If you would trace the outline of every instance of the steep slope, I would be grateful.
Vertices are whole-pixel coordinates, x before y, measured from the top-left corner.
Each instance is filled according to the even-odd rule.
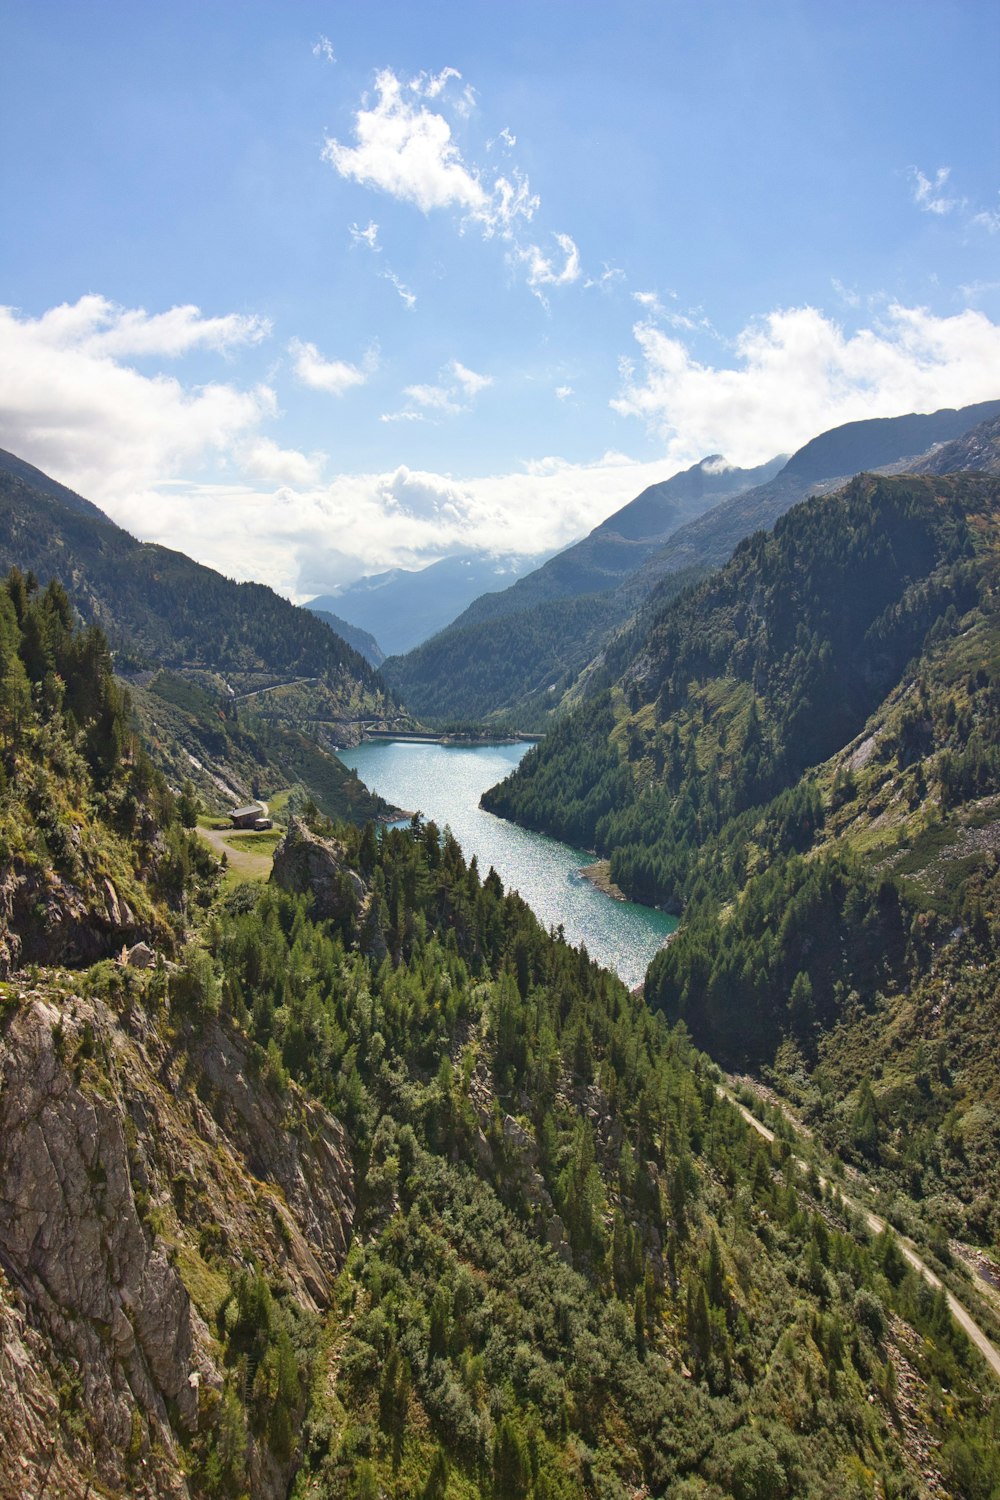
[[[857,472],[879,470],[925,454],[931,446],[957,439],[977,425],[1000,414],[1000,401],[990,401],[956,409],[943,409],[928,415],[917,414],[849,423],[821,435],[797,451],[773,480],[726,502],[679,530],[647,565],[637,581],[649,591],[665,574],[694,565],[718,567],[728,559],[738,542],[756,530],[768,528],[793,505],[811,493],[834,490]]]
[[[379,667],[386,655],[373,635],[369,632],[352,625],[333,612],[310,605],[310,610],[370,663],[373,667]]]
[[[773,522],[808,493],[830,492],[859,470],[899,466],[903,460],[965,432],[971,425],[1000,412],[1000,401],[962,409],[847,424],[813,439],[782,465],[779,459],[757,471],[726,470],[713,458],[638,497],[585,539],[506,591],[479,599],[448,629],[402,659],[391,658],[385,668],[387,678],[417,713],[455,718],[487,714],[514,717],[519,727],[545,728],[553,712],[606,684],[621,670],[655,612],[706,571],[725,562],[741,538]],[[538,610],[538,602],[589,593],[586,607]],[[490,631],[489,622],[507,615],[514,617],[500,630]],[[641,536],[647,526],[663,528],[657,535]],[[611,664],[602,660],[609,645]]]
[[[71,602],[84,620],[99,625],[110,641],[119,673],[143,684],[158,667],[186,680],[199,697],[197,717],[205,731],[233,719],[233,706],[296,736],[305,731],[325,748],[316,792],[330,813],[347,813],[347,804],[328,800],[332,778],[347,784],[350,775],[330,757],[335,746],[357,740],[363,724],[409,723],[375,669],[321,620],[258,584],[237,584],[169,549],[137,541],[87,503],[55,484],[16,460],[0,466],[0,569],[15,566],[43,581],[64,577]],[[246,776],[238,761],[218,760],[224,747],[217,744],[215,769],[198,779],[211,803],[219,803],[220,780],[246,794]],[[161,766],[185,762],[185,751],[165,740],[161,732],[145,729]],[[269,760],[264,740],[257,734],[259,771],[272,781],[279,768]],[[137,692],[135,705],[142,717],[149,706],[146,696]],[[193,745],[186,753],[203,759]],[[201,769],[192,763],[183,774]]]
[[[634,574],[665,540],[690,519],[709,510],[722,501],[769,481],[785,462],[781,457],[749,471],[730,466],[715,454],[667,480],[650,486],[595,528],[586,538],[566,549],[502,592],[483,595],[451,623],[456,629],[520,613],[538,604],[607,592]]]
[[[630,615],[636,604],[630,581],[665,539],[690,517],[771,477],[784,461],[779,458],[754,470],[736,470],[714,455],[663,482],[649,487],[585,537],[506,589],[477,597],[448,627],[401,658],[391,658],[385,668],[387,678],[421,715],[442,718],[516,715],[522,728],[541,727],[611,632]]]
[[[464,861],[453,837],[415,819],[406,830],[292,825],[267,890],[233,889],[177,963],[145,971],[103,962],[81,976],[45,971],[5,987],[0,1005],[0,1393],[8,1417],[0,1450],[0,1490],[14,1494],[99,1492],[212,1500],[399,1493],[581,1497],[630,1491],[792,1495],[823,1500],[857,1479],[908,1494],[961,1493],[968,1472],[994,1478],[998,1392],[942,1302],[902,1260],[891,1235],[866,1236],[842,1201],[753,1132],[717,1090],[714,1069],[611,976],[542,928],[518,897]]]
[[[898,1200],[901,1222],[920,1221],[939,1239],[957,1231],[989,1247],[1000,1233],[995,1052],[1000,833],[1000,615],[1000,479],[963,473],[941,477],[859,477],[840,495],[807,501],[740,547],[726,568],[665,610],[618,684],[559,725],[485,804],[604,851],[619,886],[684,911],[679,932],[649,969],[646,996],[728,1066],[767,1069],[833,1149],[872,1171]]]
[[[151,759],[175,788],[190,783],[204,807],[222,812],[259,796],[269,800],[280,791],[296,787],[327,816],[360,822],[384,816],[391,811],[383,799],[369,792],[339,758],[320,744],[321,727],[313,725],[304,731],[286,722],[265,720],[243,709],[229,696],[213,693],[195,681],[175,673],[160,670],[143,688],[133,684],[129,693],[145,745]]]

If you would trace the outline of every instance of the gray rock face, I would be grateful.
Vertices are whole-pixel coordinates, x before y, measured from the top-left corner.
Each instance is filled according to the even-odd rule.
[[[374,892],[369,892],[359,875],[346,863],[345,852],[336,841],[321,838],[313,833],[297,818],[292,818],[288,831],[275,850],[271,879],[283,889],[294,894],[311,894],[314,901],[314,915],[319,919],[340,919],[348,915],[356,925],[357,942],[363,952],[372,956],[377,965],[384,961],[388,953],[382,921],[382,905]]]
[[[226,1248],[229,1262],[254,1259],[269,1276],[279,1276],[307,1309],[325,1308],[349,1241],[355,1206],[349,1142],[337,1121],[293,1087],[280,1094],[255,1073],[244,1040],[211,1020],[197,1035],[173,1036],[134,1006],[126,1026],[102,1003],[35,991],[0,1008],[0,1495],[35,1494],[50,1467],[47,1494],[83,1494],[90,1476],[111,1491],[140,1496],[186,1496],[177,1441],[198,1428],[200,1391],[222,1386],[218,1347],[208,1329],[226,1281],[225,1262],[202,1258],[205,1236]],[[255,1498],[284,1495],[290,1474],[263,1452],[251,1456]],[[77,1391],[74,1423],[61,1422],[56,1392],[68,1384]],[[9,1414],[19,1435],[16,1445],[2,1441]]]
[[[300,819],[293,817],[286,834],[275,850],[271,878],[286,891],[295,894],[313,894],[315,915],[319,919],[340,918],[350,904],[353,910],[364,901],[366,889],[359,876],[346,865],[343,848],[334,841],[323,839],[312,833]]]

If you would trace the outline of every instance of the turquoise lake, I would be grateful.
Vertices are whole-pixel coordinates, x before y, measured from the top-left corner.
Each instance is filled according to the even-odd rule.
[[[561,926],[571,943],[585,946],[591,956],[617,973],[632,988],[642,981],[651,958],[677,924],[673,917],[638,904],[613,900],[581,877],[580,870],[593,856],[494,816],[478,807],[481,794],[512,771],[528,748],[525,744],[466,747],[395,742],[367,742],[339,754],[370,788],[394,804],[451,829],[468,859],[475,855],[483,876],[493,865],[506,887],[518,890],[547,928]]]

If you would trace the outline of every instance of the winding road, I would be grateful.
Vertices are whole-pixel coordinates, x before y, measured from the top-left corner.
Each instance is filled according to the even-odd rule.
[[[952,1316],[979,1351],[997,1379],[1000,1380],[1000,1352],[965,1307],[925,1262],[912,1242],[893,1229],[900,1252],[906,1260],[927,1282],[935,1290],[943,1290]],[[879,1234],[890,1227],[885,1220],[862,1204],[848,1196],[838,1182],[833,1185],[845,1205],[860,1215],[873,1234]],[[734,1106],[750,1126],[771,1143],[775,1138],[775,1133],[755,1117],[731,1091],[721,1085],[716,1085],[717,1092]],[[803,1171],[808,1171],[810,1164],[797,1155],[794,1160]],[[830,1185],[830,1179],[819,1174],[818,1180],[824,1189]]]

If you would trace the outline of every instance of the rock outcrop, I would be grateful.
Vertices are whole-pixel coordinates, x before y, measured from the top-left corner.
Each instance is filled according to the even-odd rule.
[[[347,863],[344,849],[337,841],[316,836],[300,819],[293,817],[286,834],[275,850],[271,879],[283,889],[293,894],[310,894],[313,900],[313,914],[316,919],[348,920],[355,933],[358,946],[379,965],[388,953],[383,922],[383,905],[355,871]]]
[[[341,918],[347,910],[356,911],[366,897],[366,888],[358,874],[347,866],[342,846],[332,839],[324,839],[312,833],[298,817],[292,817],[287,832],[274,851],[272,879],[285,890],[294,894],[311,894],[314,902],[314,914],[317,919]]]
[[[196,1029],[154,1018],[136,1004],[119,1016],[105,1003],[60,993],[53,987],[0,999],[0,1404],[0,1496],[40,1493],[44,1474],[49,1495],[84,1493],[88,1479],[112,1492],[141,1496],[186,1495],[179,1450],[206,1419],[205,1394],[222,1386],[221,1350],[211,1327],[228,1285],[226,1265],[253,1263],[283,1282],[304,1309],[324,1309],[348,1245],[355,1205],[349,1144],[340,1124],[291,1085],[278,1089],[258,1075],[246,1041],[212,1018]],[[289,1468],[250,1454],[255,1496],[285,1493]]]

